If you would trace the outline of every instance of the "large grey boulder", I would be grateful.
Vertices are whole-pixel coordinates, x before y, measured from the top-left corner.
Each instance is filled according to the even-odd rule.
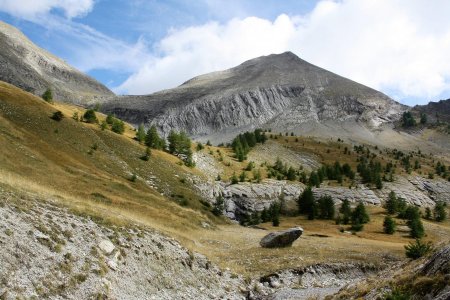
[[[287,247],[291,246],[293,242],[301,236],[303,232],[303,228],[299,227],[295,227],[283,231],[273,232],[267,235],[260,240],[260,245],[265,248],[274,248]]]

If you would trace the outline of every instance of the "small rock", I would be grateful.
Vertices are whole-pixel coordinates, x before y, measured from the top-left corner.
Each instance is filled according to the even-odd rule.
[[[202,221],[201,224],[202,228],[203,228],[207,229],[211,227],[209,223]]]
[[[272,288],[276,288],[280,287],[281,284],[280,283],[278,280],[272,280],[270,281],[270,285]]]
[[[111,254],[114,251],[115,247],[109,240],[102,240],[98,245],[99,249],[101,250],[107,255]]]
[[[107,260],[107,265],[114,271],[116,271],[118,267],[117,263],[115,261],[111,260]]]
[[[303,231],[302,227],[295,227],[283,231],[273,232],[267,235],[261,239],[260,244],[263,248],[268,248],[287,247],[292,245],[292,243],[302,235]]]

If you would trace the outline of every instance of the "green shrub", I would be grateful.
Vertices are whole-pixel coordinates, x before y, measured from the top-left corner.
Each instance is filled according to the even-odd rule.
[[[231,178],[231,184],[236,184],[240,181],[239,180],[235,173],[234,172]]]
[[[357,223],[353,223],[351,226],[351,230],[356,232],[361,231],[363,230],[364,226],[365,225],[358,222]]]
[[[95,111],[93,109],[89,109],[84,113],[83,118],[87,123],[97,123],[98,121]]]
[[[406,292],[401,291],[397,289],[393,289],[390,293],[386,294],[384,297],[385,300],[410,300],[411,298],[410,294]]]
[[[112,124],[111,129],[112,131],[119,134],[123,134],[125,130],[125,125],[123,121],[118,119],[115,119]]]
[[[147,146],[145,154],[140,158],[145,161],[149,161],[149,160],[151,156],[151,149],[148,147]]]
[[[58,111],[54,112],[51,118],[56,121],[61,121],[64,117],[63,113],[61,111]]]
[[[224,200],[222,196],[223,195],[219,195],[216,199],[216,200],[213,206],[212,213],[217,216],[219,216],[223,214],[224,208]]]
[[[52,103],[53,101],[53,93],[51,89],[50,88],[46,88],[48,89],[42,94],[42,99],[46,101],[47,102]]]
[[[130,181],[132,182],[136,182],[137,180],[137,175],[136,174],[132,174],[131,178],[130,176]]]
[[[433,246],[431,242],[425,243],[423,243],[420,239],[416,239],[415,242],[411,242],[407,245],[403,247],[405,247],[405,253],[407,257],[413,259],[417,259],[425,255],[431,251],[433,250]]]

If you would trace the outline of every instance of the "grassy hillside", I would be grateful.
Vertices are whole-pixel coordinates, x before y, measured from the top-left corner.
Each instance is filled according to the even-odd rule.
[[[292,248],[280,249],[264,249],[259,246],[259,240],[269,231],[238,226],[210,214],[210,208],[203,204],[190,183],[209,174],[201,174],[201,168],[192,169],[182,165],[179,159],[164,152],[153,150],[149,162],[139,158],[145,153],[145,147],[133,140],[134,132],[128,125],[124,135],[119,135],[108,130],[101,130],[99,125],[75,121],[71,118],[74,112],[85,113],[82,108],[65,104],[49,104],[41,99],[5,83],[0,83],[0,187],[35,194],[68,207],[73,211],[88,216],[104,224],[125,225],[130,222],[146,225],[159,230],[177,239],[190,249],[205,254],[214,262],[233,271],[250,275],[261,274],[289,267],[296,267],[322,261],[353,261],[376,262],[387,256],[394,260],[403,258],[403,245],[409,241],[404,231],[387,237],[380,231],[384,210],[378,207],[371,208],[372,220],[363,232],[355,235],[340,232],[340,226],[331,221],[309,221],[301,217],[281,218],[281,229],[298,225],[305,227],[305,234]],[[336,141],[322,142],[306,138],[285,137],[269,142],[278,144],[283,149],[304,154],[313,161],[334,163],[336,156],[343,150],[344,144]],[[248,162],[237,162],[228,148],[206,147],[202,153],[224,168],[224,177],[240,172]],[[448,222],[443,224],[425,222],[428,240],[437,241],[447,240],[450,232]],[[60,121],[55,121],[51,117],[58,109],[66,116]],[[350,154],[340,160],[355,165],[356,155]],[[260,225],[270,231],[280,229],[267,224]],[[259,155],[257,146],[249,155]],[[137,178],[135,182],[131,180],[133,173]],[[388,159],[388,153],[379,159]],[[101,121],[105,115],[97,114]],[[222,152],[222,160],[219,154],[218,150]]]
[[[41,99],[5,83],[0,83],[0,142],[2,147],[0,179],[16,187],[28,189],[57,197],[68,204],[75,205],[79,210],[110,211],[119,210],[120,214],[138,214],[143,216],[156,227],[167,228],[182,228],[199,226],[202,220],[208,219],[208,209],[204,208],[188,182],[182,179],[191,173],[191,170],[178,164],[178,158],[163,152],[153,150],[150,160],[146,162],[139,158],[145,153],[145,147],[132,140],[133,132],[129,127],[123,136],[107,130],[101,130],[99,125],[77,122],[71,118],[75,109],[82,115],[83,109],[65,104],[49,104]],[[59,122],[50,118],[57,109],[64,113],[65,118]],[[135,182],[130,181],[134,173],[138,176]],[[99,115],[100,119],[106,117]]]

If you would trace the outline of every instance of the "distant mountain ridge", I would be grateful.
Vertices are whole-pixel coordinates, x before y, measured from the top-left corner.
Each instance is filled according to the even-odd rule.
[[[109,89],[94,79],[86,75],[64,62],[64,61],[32,43],[25,35],[16,28],[12,26],[0,21],[0,80],[10,83],[36,95],[41,95],[48,87],[53,90],[55,98],[60,101],[83,105],[92,104],[105,101],[105,99],[115,95]]]
[[[438,120],[441,122],[445,122],[450,123],[450,99],[446,99],[448,100],[441,100],[437,102],[429,102],[428,104],[424,105],[418,105],[414,106],[413,110],[418,112],[427,114],[430,119],[434,122]]]
[[[144,123],[148,125],[155,124],[165,135],[172,129],[185,131],[192,136],[202,139],[211,139],[219,141],[224,138],[228,138],[239,132],[259,127],[270,128],[275,130],[302,133],[318,125],[339,122],[349,124],[357,123],[370,129],[376,129],[384,124],[397,120],[406,108],[380,92],[315,66],[301,59],[291,52],[286,52],[256,58],[245,62],[238,66],[224,71],[214,72],[196,77],[175,88],[144,96],[123,96],[102,105],[103,111],[115,114],[133,124]]]

